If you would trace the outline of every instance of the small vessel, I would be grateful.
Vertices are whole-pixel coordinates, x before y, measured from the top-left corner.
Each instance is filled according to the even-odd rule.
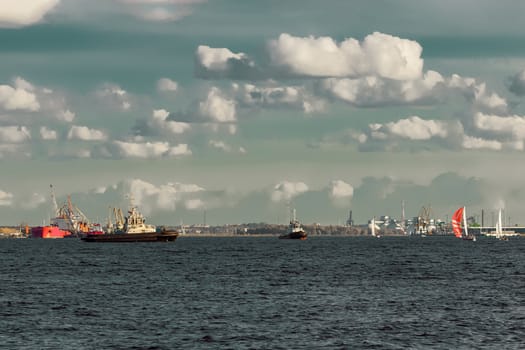
[[[493,233],[496,238],[503,241],[508,241],[508,236],[511,235],[515,235],[515,231],[503,231],[502,222],[502,211],[500,207],[498,214],[498,221],[497,221],[494,233]]]
[[[465,240],[476,241],[475,235],[468,233],[468,227],[466,219],[466,211],[465,207],[461,207],[453,214],[452,219],[452,226],[455,237]],[[463,229],[461,225],[461,224],[463,224]]]
[[[372,236],[377,238],[381,238],[381,235],[376,232],[380,229],[376,223],[375,216],[370,220],[369,226],[370,230],[371,237]]]
[[[108,233],[100,234],[96,233],[88,234],[80,239],[86,242],[142,242],[173,241],[178,237],[179,233],[175,230],[169,230],[164,227],[159,229],[153,225],[146,224],[144,216],[140,213],[138,209],[133,203],[132,199],[130,199],[130,207],[128,211],[128,215],[123,219],[120,211],[121,210],[113,210],[117,214],[115,226],[108,229]]]
[[[293,239],[306,240],[307,238],[307,234],[298,220],[297,221],[296,214],[296,210],[294,209],[293,208],[289,226],[288,232],[279,236],[279,239]]]

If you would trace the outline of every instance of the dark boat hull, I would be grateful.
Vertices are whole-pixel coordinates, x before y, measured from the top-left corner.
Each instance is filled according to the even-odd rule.
[[[289,233],[287,234],[286,234],[279,236],[279,239],[291,239],[306,240],[307,238],[307,234],[305,233]]]
[[[173,232],[167,231],[165,232],[154,232],[150,233],[130,234],[112,234],[92,235],[88,235],[80,239],[86,242],[98,242],[103,243],[120,242],[124,243],[129,242],[164,242],[175,241],[180,234],[177,232]]]

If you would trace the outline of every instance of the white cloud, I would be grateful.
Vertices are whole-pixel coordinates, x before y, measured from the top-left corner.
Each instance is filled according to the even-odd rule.
[[[81,149],[76,151],[72,154],[77,158],[91,158],[91,151],[86,149]]]
[[[503,147],[501,142],[494,140],[485,140],[480,138],[464,135],[464,137],[462,143],[463,148],[468,149],[487,149],[494,150],[498,151],[502,149]]]
[[[61,0],[2,0],[0,14],[0,27],[21,27],[31,25],[40,22],[46,14],[52,10]]]
[[[178,87],[178,83],[168,78],[162,78],[158,80],[157,84],[157,88],[159,91],[168,92],[173,92],[177,91]]]
[[[349,184],[341,180],[335,180],[330,183],[330,196],[333,198],[346,198],[351,197],[353,196],[354,188]]]
[[[75,139],[87,141],[102,141],[107,139],[107,135],[104,131],[95,129],[91,129],[85,126],[72,126],[69,131],[67,136],[68,140]]]
[[[236,60],[240,61],[248,57],[243,53],[234,53],[226,48],[213,48],[204,45],[200,45],[197,49],[196,54],[197,63],[205,68],[210,71],[223,71],[227,69],[229,60]]]
[[[349,184],[341,180],[334,180],[331,181],[328,189],[330,197],[334,205],[341,208],[346,207],[349,205],[354,193],[354,188]]]
[[[44,126],[40,128],[40,135],[43,141],[44,140],[56,140],[57,138],[57,132],[54,130],[48,129],[48,128]]]
[[[187,144],[180,144],[172,148],[168,142],[157,142],[135,143],[131,142],[115,141],[114,144],[116,146],[120,156],[127,158],[129,157],[138,158],[157,158],[167,156],[175,156],[190,155],[192,153]]]
[[[156,209],[172,211],[176,209],[176,203],[183,200],[190,201],[193,205],[197,205],[200,201],[199,199],[187,198],[187,196],[193,196],[200,192],[206,191],[205,189],[195,184],[171,183],[170,182],[160,185],[156,185],[140,179],[134,179],[129,182],[130,192],[133,197],[134,203],[143,209],[144,213],[148,213]]]
[[[75,113],[71,112],[68,108],[65,96],[64,94],[42,86],[37,86],[30,82],[20,77],[15,77],[12,81],[12,85],[0,85],[0,108],[11,111],[18,111],[41,112],[39,117],[44,118],[52,116],[61,121],[72,122],[75,117]],[[25,117],[34,118],[30,115],[18,113],[17,117],[23,118]]]
[[[492,92],[487,91],[486,84],[482,83],[476,86],[474,90],[474,101],[483,108],[490,110],[498,110],[505,111],[507,108],[507,101],[502,97],[495,93],[490,93]]]
[[[479,130],[489,132],[493,135],[508,136],[515,140],[525,140],[525,117],[516,115],[507,116],[487,115],[479,112],[474,115],[473,122],[475,127]]]
[[[67,122],[71,122],[73,121],[75,117],[75,113],[70,111],[68,108],[67,110],[59,111],[57,115],[57,118],[60,120]]]
[[[433,137],[446,138],[448,135],[447,125],[443,122],[431,120],[425,120],[417,116],[414,116],[403,119],[396,122],[390,122],[385,124],[384,127],[389,134],[403,138],[414,140],[427,140]]]
[[[525,96],[525,69],[519,72],[511,78],[510,79],[509,90],[513,93],[518,96]]]
[[[174,157],[191,155],[192,153],[187,144],[179,144],[175,146],[172,146],[169,150],[167,154],[169,156],[174,156]]]
[[[31,139],[31,133],[27,127],[23,126],[5,126],[0,128],[0,143],[21,143]]]
[[[507,107],[507,101],[495,93],[488,91],[485,82],[478,83],[474,78],[466,77],[462,77],[454,73],[446,82],[447,86],[453,90],[451,91],[459,90],[465,97],[469,101],[478,109],[493,111],[506,111]]]
[[[0,159],[5,158],[9,156],[27,158],[31,156],[30,150],[29,152],[24,145],[18,144],[1,144],[0,142]]]
[[[223,123],[228,123],[236,121],[236,104],[234,100],[229,99],[224,96],[218,88],[212,87],[208,93],[206,100],[199,103],[199,110],[201,115],[212,120],[216,122]]]
[[[222,150],[225,152],[229,152],[232,150],[231,147],[224,142],[223,141],[211,140],[210,139],[209,144],[210,146],[214,148]]]
[[[179,20],[193,13],[191,5],[202,2],[207,0],[116,0],[120,3],[127,5],[127,12],[137,18],[145,21],[160,22],[171,22]]]
[[[240,147],[237,149],[235,149],[231,146],[227,144],[223,141],[215,140],[211,140],[207,143],[213,148],[221,150],[228,153],[232,152],[236,152],[240,154],[246,154],[246,150],[242,147]]]
[[[377,32],[366,36],[362,43],[355,39],[350,38],[338,43],[329,37],[297,37],[284,33],[269,43],[270,57],[274,64],[289,70],[292,74],[321,77],[359,77],[371,75],[376,75],[380,77],[399,80],[406,80],[415,79],[421,76],[423,61],[421,57],[422,48],[417,42]]]
[[[147,21],[158,22],[169,22],[176,21],[186,16],[190,13],[187,11],[183,11],[183,10],[176,12],[172,10],[165,8],[160,7],[156,7],[145,11],[134,11],[134,13],[137,17]]]
[[[0,206],[8,206],[12,205],[13,200],[13,196],[14,197],[12,193],[6,192],[2,190],[0,190]]]
[[[0,108],[8,110],[14,110],[37,111],[40,109],[40,105],[35,94],[31,84],[31,89],[26,89],[30,86],[22,83],[26,80],[21,80],[16,83],[20,86],[16,86],[14,88],[9,85],[0,85]]]
[[[20,77],[15,77],[13,80],[13,81],[15,88],[20,89],[21,89],[32,92],[35,90],[35,86],[33,84],[26,80]]]
[[[296,182],[282,181],[274,187],[273,191],[271,195],[272,201],[276,202],[285,201],[289,201],[296,196],[300,194],[308,191],[308,186],[303,182]]]
[[[185,201],[185,208],[189,210],[193,210],[200,209],[204,207],[205,207],[205,203],[200,199],[189,199]]]
[[[427,71],[421,78],[403,81],[399,80],[383,79],[376,76],[369,76],[356,79],[342,78],[328,78],[323,80],[320,85],[321,90],[327,92],[333,97],[340,99],[348,103],[363,107],[402,104],[411,104],[432,101],[442,94],[436,90],[444,84],[444,78],[438,73],[434,71]]]
[[[255,107],[259,106],[266,107],[290,107],[300,109],[307,113],[313,113],[325,110],[325,101],[313,96],[307,91],[305,87],[299,86],[274,86],[262,87],[249,84],[238,85],[233,83],[233,89],[236,94],[236,98],[245,106]]]
[[[25,198],[20,201],[19,201],[22,208],[27,209],[32,209],[36,208],[47,201],[47,197],[39,193],[33,193],[29,198]]]
[[[131,107],[131,102],[130,98],[129,93],[118,85],[110,83],[105,83],[100,89],[96,91],[96,95],[107,103],[111,106],[118,109],[125,111],[129,110]]]
[[[160,109],[156,110],[153,110],[150,120],[147,122],[150,127],[159,131],[166,131],[172,134],[181,134],[190,129],[191,129],[190,123],[172,121],[167,119],[170,113],[164,109]]]

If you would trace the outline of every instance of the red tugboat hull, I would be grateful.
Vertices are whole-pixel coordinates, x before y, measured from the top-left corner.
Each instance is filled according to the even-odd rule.
[[[71,235],[70,231],[62,230],[56,226],[39,226],[35,227],[31,227],[31,238],[53,239],[58,239],[66,237]]]

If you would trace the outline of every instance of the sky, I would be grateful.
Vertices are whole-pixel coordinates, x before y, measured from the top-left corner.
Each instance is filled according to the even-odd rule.
[[[69,197],[92,221],[105,222],[112,207],[127,208],[130,197],[151,223],[168,225],[193,224],[287,223],[292,206],[303,223],[344,224],[351,209],[357,224],[384,214],[400,219],[403,200],[407,218],[430,208],[436,219],[449,220],[456,208],[466,206],[467,214],[479,218],[483,208],[487,225],[498,209],[503,208],[506,223],[525,225],[525,192],[522,175],[525,171],[525,51],[524,2],[519,0],[422,1],[418,0],[335,1],[292,0],[266,1],[188,0],[1,0],[0,11],[0,225],[37,224],[48,221],[52,213],[50,184],[60,206]]]

